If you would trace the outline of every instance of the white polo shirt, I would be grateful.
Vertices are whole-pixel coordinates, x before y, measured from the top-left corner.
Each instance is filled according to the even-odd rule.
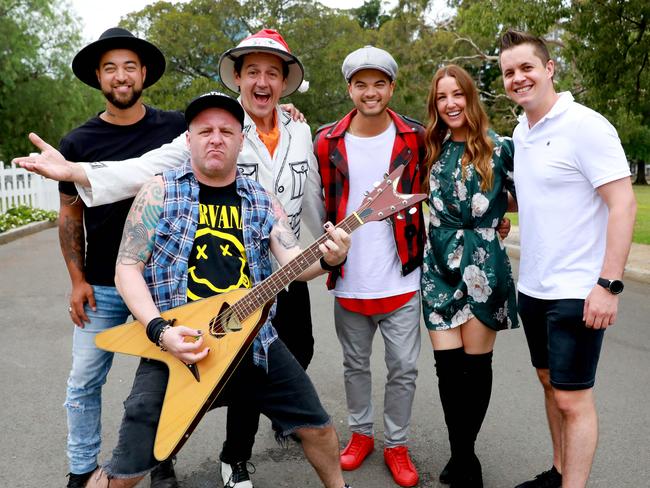
[[[514,175],[519,211],[521,250],[518,288],[523,294],[542,299],[584,299],[595,285],[602,267],[605,251],[608,208],[596,190],[601,185],[630,176],[629,166],[615,128],[600,114],[575,102],[570,92],[564,92],[546,115],[530,129],[525,115],[521,116],[513,134],[515,148]]]

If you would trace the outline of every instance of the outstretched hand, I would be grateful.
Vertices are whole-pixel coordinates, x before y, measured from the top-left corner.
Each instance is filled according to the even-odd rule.
[[[88,187],[89,183],[84,172],[80,166],[66,160],[60,152],[42,139],[36,133],[29,133],[29,140],[42,152],[38,153],[32,153],[28,156],[20,157],[13,159],[12,162],[29,171],[57,181],[69,181],[79,183]]]

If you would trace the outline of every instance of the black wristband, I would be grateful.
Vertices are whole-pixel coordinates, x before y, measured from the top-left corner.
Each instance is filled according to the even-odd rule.
[[[156,317],[149,322],[146,327],[146,332],[147,336],[152,343],[158,345],[159,336],[165,326],[170,323],[161,317]]]
[[[322,269],[326,271],[331,272],[335,271],[339,269],[344,265],[347,260],[347,255],[344,260],[340,263],[339,264],[334,266],[327,263],[323,257],[320,258],[320,265]]]

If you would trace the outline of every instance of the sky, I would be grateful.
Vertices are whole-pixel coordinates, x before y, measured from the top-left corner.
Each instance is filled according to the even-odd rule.
[[[144,6],[155,3],[155,0],[112,0],[108,1],[86,0],[71,0],[72,7],[81,19],[84,30],[84,40],[88,42],[98,39],[102,32],[111,27],[116,26],[119,22],[120,18],[131,12],[137,11],[141,10]],[[324,5],[334,8],[354,8],[362,5],[364,0],[320,0]],[[186,0],[171,0],[185,2]]]

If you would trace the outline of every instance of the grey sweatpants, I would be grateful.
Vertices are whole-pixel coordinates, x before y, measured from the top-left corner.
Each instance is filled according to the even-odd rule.
[[[385,360],[388,371],[384,396],[384,429],[385,447],[393,447],[407,443],[417,375],[417,361],[420,350],[420,292],[416,292],[414,296],[404,305],[391,313],[368,316],[346,310],[335,299],[335,327],[343,352],[344,379],[349,416],[348,423],[351,431],[366,435],[373,435],[373,408],[371,398],[371,382],[370,359],[374,334],[378,327],[383,337],[385,346]]]

